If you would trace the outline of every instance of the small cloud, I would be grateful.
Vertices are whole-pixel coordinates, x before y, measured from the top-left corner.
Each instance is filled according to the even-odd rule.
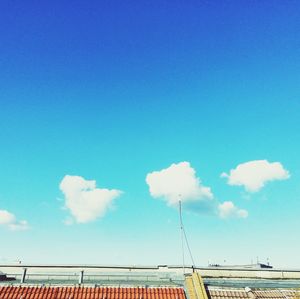
[[[167,168],[147,174],[146,178],[146,182],[148,185],[151,196],[155,198],[160,198],[166,202],[170,206],[177,206],[180,199],[184,207],[192,207],[200,209],[202,205],[206,207],[206,202],[213,200],[213,195],[210,188],[202,185],[200,178],[196,176],[196,171],[191,166],[189,162],[179,162],[181,163],[171,165]]]
[[[76,176],[66,175],[63,179],[60,184],[60,189],[65,197],[65,206],[71,213],[77,223],[86,223],[94,220],[100,217],[103,217],[108,209],[112,204],[115,199],[120,196],[122,192],[118,190],[101,189],[96,187],[96,181],[92,180],[86,180],[80,176]],[[65,222],[65,224],[70,225],[70,221]]]
[[[15,223],[10,224],[9,227],[11,230],[16,231],[21,231],[28,230],[29,228],[28,222],[24,220],[20,221],[19,221]]]
[[[232,201],[226,201],[221,204],[219,204],[218,208],[219,212],[219,216],[224,219],[227,218],[246,218],[248,217],[248,213],[246,210],[237,208],[233,203]]]
[[[0,225],[10,225],[8,224],[13,223],[17,220],[16,219],[15,215],[5,210],[0,210]]]
[[[202,215],[212,215],[216,214],[216,211],[218,203],[216,199],[202,200],[204,199],[200,200],[194,201],[196,200],[184,202],[182,205],[185,209],[197,214]]]
[[[66,218],[63,222],[65,225],[70,226],[74,224],[74,222],[72,218]]]
[[[0,226],[4,226],[13,231],[17,231],[26,230],[29,228],[27,221],[23,220],[20,221],[16,219],[15,215],[11,213],[6,210],[0,210]]]
[[[287,170],[286,171],[280,162],[275,162],[271,163],[266,160],[256,160],[240,164],[234,169],[230,170],[229,174],[223,172],[221,175],[222,178],[227,178],[227,183],[230,185],[244,186],[245,190],[249,192],[256,192],[264,187],[265,183],[276,180],[286,180],[291,176]]]

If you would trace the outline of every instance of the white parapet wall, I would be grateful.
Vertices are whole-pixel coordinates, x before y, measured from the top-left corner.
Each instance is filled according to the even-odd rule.
[[[198,268],[197,270],[201,275],[202,277],[227,278],[241,278],[264,279],[300,279],[300,270],[268,269],[229,269],[219,268],[221,269],[215,268]]]
[[[127,275],[139,277],[146,276],[144,277],[158,276],[159,278],[168,277],[181,277],[185,274],[191,273],[195,271],[199,272],[203,278],[238,278],[261,279],[300,279],[300,270],[276,269],[246,269],[234,267],[235,268],[215,267],[186,267],[166,265],[150,266],[113,266],[91,265],[46,265],[12,264],[0,264],[0,271],[8,275],[13,275],[19,278],[24,273],[24,269],[27,269],[27,275],[43,274],[44,275],[56,275],[76,276],[83,271],[85,276],[100,275]]]

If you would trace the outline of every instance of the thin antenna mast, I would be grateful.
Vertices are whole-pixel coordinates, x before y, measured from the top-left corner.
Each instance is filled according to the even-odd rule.
[[[190,257],[192,262],[192,266],[195,266],[195,264],[191,250],[189,244],[186,233],[184,227],[182,217],[182,212],[181,199],[179,201],[179,212],[180,222],[181,236],[182,248],[183,266],[183,272],[185,272],[185,266],[184,249],[184,240],[185,242],[189,252]],[[179,197],[181,198],[181,196]]]
[[[185,262],[184,245],[184,233],[182,217],[181,204],[181,199],[179,199],[179,212],[180,228],[181,241],[182,257],[182,263],[183,273],[185,273]],[[181,197],[180,194],[179,197]]]

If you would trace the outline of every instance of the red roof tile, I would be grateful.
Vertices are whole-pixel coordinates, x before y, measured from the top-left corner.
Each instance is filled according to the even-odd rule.
[[[263,299],[292,299],[299,298],[300,294],[300,292],[296,290],[273,289],[267,290],[256,290],[258,289],[251,290],[252,296],[244,290],[243,289],[237,290],[239,289],[218,289],[208,288],[208,297],[211,299],[243,299],[248,298],[248,299],[252,298]]]
[[[233,298],[231,299],[238,298],[236,299],[244,298],[248,298],[247,293],[243,290],[227,290],[223,289],[219,290],[218,289],[214,290],[210,290],[208,291],[211,299],[228,298]]]
[[[100,287],[40,287],[18,286],[0,286],[0,298],[3,299],[54,299],[186,299],[183,288],[130,288]]]

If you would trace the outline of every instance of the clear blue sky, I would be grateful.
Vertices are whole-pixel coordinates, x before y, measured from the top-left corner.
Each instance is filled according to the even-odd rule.
[[[71,1],[0,1],[0,209],[16,215],[16,221],[27,220],[29,228],[23,231],[10,230],[8,225],[0,225],[1,252],[0,261],[22,260],[32,262],[134,264],[181,263],[180,240],[177,211],[162,200],[152,198],[145,180],[148,173],[165,169],[173,163],[188,161],[204,185],[210,187],[218,202],[232,201],[235,205],[248,211],[248,217],[224,219],[216,216],[185,210],[183,216],[196,263],[202,265],[212,262],[221,263],[248,263],[258,257],[264,261],[268,258],[276,266],[300,267],[299,251],[300,203],[300,38],[300,1]],[[123,192],[103,216],[86,223],[63,224],[70,214],[59,186],[65,175],[74,175],[96,181],[99,188],[117,189]],[[291,174],[289,179],[270,182],[258,192],[248,192],[241,186],[231,186],[219,175],[243,163],[257,160],[279,162]]]

